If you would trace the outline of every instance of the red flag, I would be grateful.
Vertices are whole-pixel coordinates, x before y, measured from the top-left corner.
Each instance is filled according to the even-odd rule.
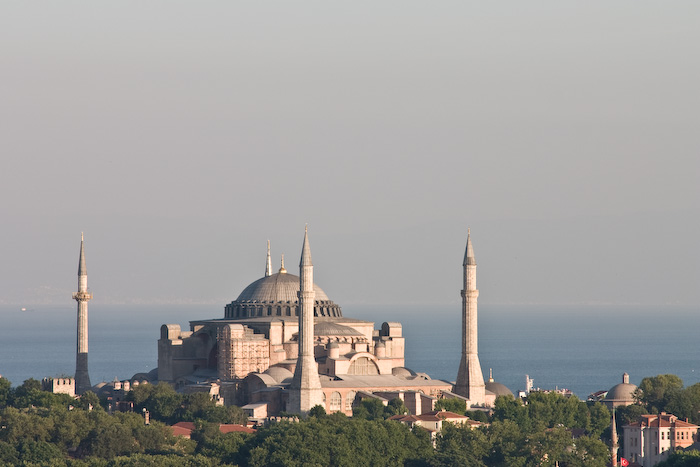
[[[620,459],[620,465],[621,467],[625,467],[629,466],[629,461],[625,458],[624,457]]]

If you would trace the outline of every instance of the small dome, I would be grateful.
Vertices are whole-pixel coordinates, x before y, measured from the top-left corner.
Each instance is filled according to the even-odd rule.
[[[603,401],[622,403],[622,402],[631,404],[635,401],[634,397],[634,393],[637,388],[636,385],[629,383],[629,374],[623,373],[622,382],[610,388],[605,398],[604,397]]]
[[[274,379],[278,383],[283,383],[290,382],[293,377],[293,373],[285,368],[277,366],[274,366],[267,369],[264,373],[268,375]]]
[[[299,276],[282,272],[280,272],[257,280],[246,287],[236,300],[237,301],[280,302],[295,302],[299,299],[297,294],[300,290],[300,280]],[[329,300],[326,294],[321,288],[314,284],[315,300],[320,301],[325,301]]]
[[[610,388],[604,400],[615,400],[634,401],[634,397],[633,394],[637,387],[636,385],[628,383],[620,383]]]
[[[493,382],[490,381],[485,383],[485,389],[495,394],[496,396],[507,395],[514,396],[511,390],[501,383],[493,381]]]

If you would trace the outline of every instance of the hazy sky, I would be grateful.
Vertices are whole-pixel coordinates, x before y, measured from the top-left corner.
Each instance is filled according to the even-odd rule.
[[[0,304],[71,303],[70,294],[76,290],[80,232],[84,230],[92,307],[107,302],[210,302],[218,310],[264,272],[266,240],[271,239],[275,266],[284,252],[288,271],[297,273],[304,226],[308,222],[316,282],[339,304],[458,303],[467,226],[472,228],[481,304],[700,304],[700,59],[700,2],[591,1],[420,2],[402,1],[324,1],[2,2],[0,10]]]

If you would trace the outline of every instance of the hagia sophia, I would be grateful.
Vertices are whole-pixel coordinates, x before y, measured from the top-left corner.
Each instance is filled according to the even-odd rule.
[[[372,396],[386,401],[399,396],[414,415],[432,410],[437,399],[443,397],[463,398],[472,406],[491,406],[497,395],[511,391],[491,379],[485,383],[479,362],[477,344],[477,312],[476,265],[470,234],[463,262],[464,273],[462,344],[462,358],[455,383],[433,379],[425,373],[417,373],[405,367],[405,340],[400,322],[384,322],[375,330],[375,323],[343,316],[342,310],[313,280],[313,268],[307,231],[304,238],[299,276],[289,273],[283,261],[278,271],[273,273],[269,242],[264,276],[248,285],[235,300],[225,306],[224,317],[190,322],[190,329],[186,331],[176,324],[163,324],[158,343],[157,380],[171,383],[178,389],[185,390],[189,385],[219,384],[219,394],[227,403],[243,406],[256,415],[273,415],[280,412],[303,413],[316,404],[322,404],[328,413],[340,411],[349,415],[356,400]]]
[[[344,317],[340,307],[313,281],[314,273],[308,231],[305,231],[298,276],[286,271],[283,257],[278,271],[273,273],[269,242],[264,276],[248,285],[234,301],[225,306],[224,317],[190,322],[190,329],[185,331],[177,324],[162,324],[158,344],[158,367],[150,372],[134,375],[130,381],[99,384],[93,388],[98,394],[115,396],[114,402],[135,384],[166,382],[183,392],[208,392],[223,404],[240,406],[253,418],[264,418],[282,413],[305,414],[315,405],[321,405],[328,413],[339,412],[352,416],[352,410],[362,398],[377,398],[385,404],[398,397],[415,416],[432,411],[439,398],[458,398],[464,400],[468,407],[491,407],[498,395],[513,395],[509,389],[490,378],[485,383],[478,355],[478,337],[476,263],[470,232],[463,261],[462,320],[462,347],[456,382],[434,379],[424,373],[415,372],[405,366],[406,341],[403,336],[401,323],[388,321],[375,329],[375,322]],[[78,338],[74,392],[80,394],[91,388],[87,365],[87,307],[92,295],[87,292],[87,271],[82,237],[78,276],[78,292],[72,296],[78,303]]]

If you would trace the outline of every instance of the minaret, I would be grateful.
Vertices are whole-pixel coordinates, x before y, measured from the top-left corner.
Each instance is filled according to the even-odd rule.
[[[323,405],[323,397],[317,365],[314,356],[314,315],[315,293],[313,286],[313,268],[308,238],[308,226],[305,232],[300,264],[300,290],[298,294],[299,304],[298,356],[293,379],[289,388],[289,397],[287,407],[287,412],[305,414],[315,405]]]
[[[75,386],[77,394],[82,394],[92,388],[90,381],[88,370],[88,302],[92,297],[87,288],[87,274],[84,250],[84,238],[81,233],[81,239],[80,254],[78,272],[78,292],[71,295],[77,302],[77,338],[76,361]]]
[[[267,244],[267,255],[266,262],[265,277],[267,277],[271,275],[272,268],[271,257],[270,246],[270,242],[268,239]]]
[[[477,311],[477,301],[479,293],[476,287],[476,263],[470,236],[470,231],[468,230],[467,246],[463,263],[463,280],[464,288],[461,292],[462,298],[462,353],[456,383],[454,387],[454,392],[468,399],[470,404],[483,405],[485,401],[485,386],[478,356],[478,334]]]
[[[618,467],[618,451],[619,447],[615,416],[615,410],[616,409],[612,408],[611,436],[611,467]]]

